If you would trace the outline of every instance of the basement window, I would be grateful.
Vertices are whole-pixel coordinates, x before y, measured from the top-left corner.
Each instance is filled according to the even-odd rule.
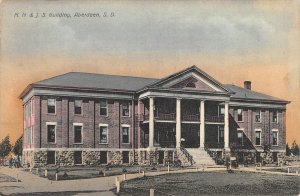
[[[107,151],[100,151],[100,164],[107,164]]]
[[[55,164],[55,151],[48,151],[47,154],[47,164]]]
[[[129,151],[124,151],[122,152],[123,164],[129,163]]]
[[[75,151],[74,154],[74,161],[75,165],[81,165],[82,163],[82,151]]]

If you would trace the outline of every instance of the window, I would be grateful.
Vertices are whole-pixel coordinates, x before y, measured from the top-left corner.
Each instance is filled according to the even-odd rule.
[[[261,111],[260,110],[256,110],[255,113],[255,122],[261,122]]]
[[[261,145],[261,130],[257,131],[259,130],[255,131],[255,145]]]
[[[129,102],[125,103],[127,102],[123,103],[122,104],[122,115],[123,117],[127,117],[130,116],[130,113],[129,110],[130,112],[129,107]]]
[[[81,123],[80,125],[75,124],[77,125],[74,125],[74,143],[82,143],[82,127]]]
[[[100,115],[103,116],[107,116],[108,112],[107,113],[108,107],[107,101],[103,100],[101,100],[100,103]]]
[[[100,144],[107,144],[108,142],[108,129],[107,125],[100,125]]]
[[[100,151],[100,164],[107,164],[107,151]]]
[[[277,111],[273,111],[272,114],[272,121],[273,123],[277,123],[278,121],[278,112]]]
[[[278,130],[272,130],[272,134],[273,138],[272,145],[277,146],[278,144]]]
[[[56,125],[54,124],[47,124],[47,139],[48,143],[55,143],[56,141]]]
[[[224,107],[220,107],[219,112],[220,115],[224,115],[225,113],[225,108]]]
[[[237,121],[243,121],[243,110],[241,109],[237,109]]]
[[[129,163],[129,151],[124,151],[122,152],[123,164],[125,163]]]
[[[56,101],[55,99],[48,99],[48,113],[50,113],[54,114],[55,113],[55,109]]]
[[[47,164],[55,164],[55,151],[48,151],[47,154]]]
[[[243,130],[237,130],[237,144],[239,145],[243,145],[243,139],[244,133],[243,135]]]
[[[219,127],[218,134],[218,143],[223,143],[224,141],[224,128],[223,127]]]
[[[81,164],[82,164],[82,151],[75,151],[74,154],[74,162],[76,165]]]
[[[124,126],[126,125],[122,126],[122,143],[129,143],[129,126]]]
[[[74,113],[77,114],[82,114],[82,100],[75,100],[74,107]]]

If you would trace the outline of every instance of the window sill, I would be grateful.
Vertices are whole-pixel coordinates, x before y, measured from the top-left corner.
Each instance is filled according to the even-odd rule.
[[[257,147],[262,147],[262,145],[254,145]]]
[[[47,113],[47,115],[50,115],[55,116],[57,114],[55,113]]]
[[[244,121],[238,121],[236,122],[243,123],[244,123]]]
[[[99,143],[99,145],[107,145],[109,143]]]
[[[103,117],[108,117],[108,115],[101,115],[101,114],[98,116]]]
[[[72,143],[75,145],[82,145],[84,143]]]
[[[125,118],[128,117],[132,117],[130,116],[120,116]]]
[[[83,116],[83,114],[75,114],[74,112],[74,116]]]

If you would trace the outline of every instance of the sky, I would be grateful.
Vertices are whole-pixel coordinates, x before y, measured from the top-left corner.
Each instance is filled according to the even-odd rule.
[[[9,134],[14,141],[22,132],[22,102],[17,97],[28,84],[60,74],[72,71],[76,71],[161,78],[192,65],[196,65],[222,83],[231,83],[242,86],[244,80],[251,80],[253,90],[291,101],[287,108],[287,140],[290,144],[294,140],[300,143],[300,26],[300,1],[271,1],[265,0],[257,1],[117,1],[15,1],[1,1],[1,16],[0,107],[0,139]],[[75,17],[76,13],[86,14],[91,13],[97,13],[102,17]],[[60,14],[67,17],[58,17]]]

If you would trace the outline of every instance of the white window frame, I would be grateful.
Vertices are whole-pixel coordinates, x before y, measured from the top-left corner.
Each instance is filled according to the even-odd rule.
[[[255,146],[263,146],[262,145],[262,130],[260,129],[255,129]],[[258,145],[256,143],[256,132],[260,132],[260,144]]]
[[[130,144],[131,140],[130,141],[131,133],[130,135],[131,127],[129,124],[122,124],[121,126],[122,144]],[[128,128],[128,142],[126,143],[123,142],[123,129],[124,127]]]
[[[57,107],[56,102],[57,104],[56,99],[57,98],[47,98],[47,114],[54,115],[56,115],[56,111]],[[49,99],[53,99],[54,101],[54,113],[49,113],[48,110],[49,103],[48,102]]]
[[[272,146],[277,146],[279,145],[279,140],[278,142],[279,138],[279,130],[277,129],[272,129]],[[276,132],[277,134],[277,144],[275,145],[273,143],[273,133]]]
[[[260,109],[255,110],[255,111],[254,115],[255,113],[254,120],[255,118],[255,123],[261,123],[262,118],[261,120],[262,114],[262,113]],[[256,111],[259,111],[259,121],[256,121]]]
[[[244,122],[244,120],[243,109],[242,108],[238,108],[237,111],[237,122]],[[238,110],[242,110],[241,111],[242,120],[238,120],[238,116],[239,116]]]
[[[108,115],[108,101],[106,100],[100,100],[99,105],[99,116],[107,117]],[[101,108],[106,108],[106,115],[102,115],[101,112]],[[106,103],[106,107],[101,107],[101,101],[107,102]]]
[[[124,101],[123,103],[122,101],[122,105],[121,116],[124,117],[131,117],[131,105],[129,101],[127,102],[128,101]],[[124,116],[123,113],[123,105],[124,103],[128,103],[128,108],[129,112],[128,110],[128,116]]]
[[[56,144],[57,138],[57,122],[46,122],[47,136],[47,143],[50,144]],[[55,142],[48,142],[48,125],[54,125],[55,127]]]
[[[278,116],[279,118],[278,112],[279,114],[278,110],[273,110],[272,115],[272,123],[278,123],[279,121]],[[273,121],[273,117],[275,111],[276,113],[276,122]]]
[[[99,124],[99,144],[108,144],[109,139],[109,135],[108,132],[109,134],[108,124]],[[107,129],[107,137],[106,135],[107,139],[106,143],[101,143],[101,127],[106,127]]]
[[[74,142],[73,140],[74,144],[84,144],[83,143],[83,123],[73,123],[73,128]],[[81,139],[82,141],[79,143],[80,142],[75,142],[75,126],[81,126]]]
[[[237,128],[237,132],[241,132],[242,134],[242,141],[241,145],[244,146],[244,128]],[[237,136],[238,138],[238,135]]]
[[[74,102],[74,115],[83,115],[83,100],[79,99],[75,99]],[[75,103],[76,101],[80,101],[81,103],[81,107],[80,105],[81,109],[81,113],[80,114],[76,114],[75,112],[76,108],[76,104]]]

